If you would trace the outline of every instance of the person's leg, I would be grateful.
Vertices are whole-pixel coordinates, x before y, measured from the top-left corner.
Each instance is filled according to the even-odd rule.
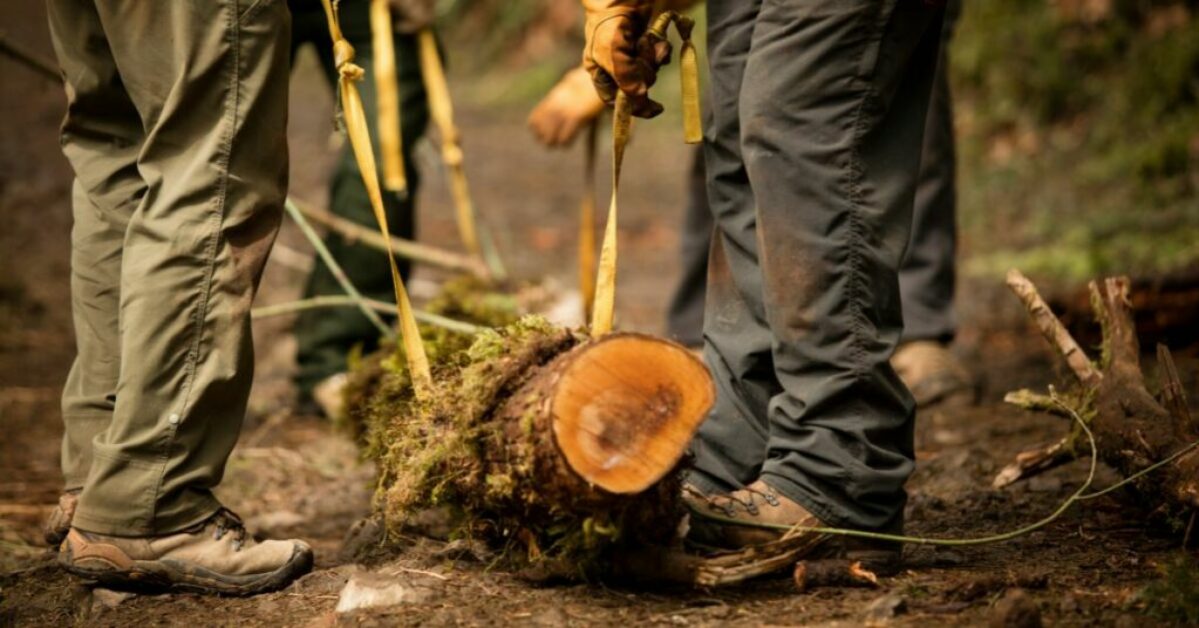
[[[708,261],[713,229],[713,219],[707,200],[706,178],[702,148],[693,152],[692,166],[687,179],[687,199],[681,236],[680,249],[681,274],[669,307],[667,317],[667,330],[670,337],[688,347],[700,347],[703,343],[703,327]]]
[[[711,246],[704,327],[704,357],[716,384],[717,400],[709,419],[702,424],[693,445],[695,465],[687,480],[703,493],[717,493],[738,489],[756,479],[764,461],[769,429],[766,418],[768,401],[779,392],[771,354],[773,340],[760,295],[762,289],[758,258],[754,200],[742,157],[741,130],[739,112],[745,65],[761,0],[723,0],[708,2],[708,52],[710,67],[709,118],[705,135],[704,155],[708,184],[708,200],[716,227]]]
[[[298,344],[297,357],[299,368],[297,379],[302,394],[310,394],[314,386],[323,380],[347,369],[346,358],[358,346],[369,353],[377,346],[378,332],[359,311],[348,309],[312,311],[299,315],[295,329]],[[384,205],[393,235],[410,239],[415,235],[414,199],[419,183],[412,151],[428,125],[428,106],[420,70],[415,36],[395,34],[397,72],[401,101],[401,124],[404,159],[409,188],[407,198],[384,191]],[[378,251],[349,242],[338,234],[328,234],[325,243],[357,288],[369,297],[387,301],[394,300],[390,271],[384,255]],[[377,148],[377,100],[373,74],[373,54],[367,1],[344,1],[340,12],[344,34],[356,51],[355,62],[366,70],[366,79],[358,83],[373,144]],[[356,162],[347,144],[338,163],[330,188],[330,210],[337,215],[373,229],[377,224]],[[305,297],[344,293],[326,266],[318,264],[310,274],[305,291]],[[407,260],[399,259],[401,273],[406,277],[411,267]],[[324,42],[315,42],[318,48],[331,46],[326,38]],[[334,70],[328,61],[326,69],[332,77]]]
[[[951,0],[942,32],[943,37],[925,129],[909,247],[900,269],[899,279],[904,319],[903,341],[926,340],[946,343],[954,336],[956,325],[953,309],[955,283],[956,245],[956,171],[952,103],[948,77],[948,46],[961,2]]]
[[[903,327],[897,274],[909,237],[923,130],[940,39],[941,9],[902,0],[779,0],[764,3],[756,24],[741,94],[742,150],[757,211],[762,298],[773,341],[774,371],[783,389],[769,401],[769,440],[761,480],[830,525],[872,529],[888,527],[902,517],[905,481],[913,469],[913,400],[888,363]]]
[[[74,519],[75,529],[113,536],[159,535],[184,530],[209,518],[221,508],[210,490],[220,482],[228,456],[238,436],[252,378],[253,354],[250,333],[250,308],[261,272],[278,227],[287,179],[286,128],[288,16],[285,4],[276,0],[138,3],[56,0],[52,14],[67,15],[94,4],[123,86],[147,130],[136,164],[147,189],[128,221],[122,249],[119,307],[121,361],[111,425],[94,440],[94,458]]]
[[[95,8],[85,3],[68,7],[54,1],[47,6],[53,43],[68,90],[67,114],[62,126],[63,150],[76,175],[73,191],[73,216],[71,266],[72,311],[77,353],[63,390],[62,413],[65,430],[61,459],[66,491],[75,492],[82,489],[91,467],[93,439],[109,427],[115,403],[120,360],[118,321],[122,248],[128,222],[145,193],[146,187],[137,169],[137,156],[144,138],[140,117],[125,92]],[[66,532],[55,530],[57,541]],[[58,524],[69,526],[69,516]]]
[[[950,0],[947,4],[946,17],[942,32],[942,43],[925,130],[909,248],[900,269],[899,280],[905,327],[900,346],[892,359],[892,364],[921,408],[937,404],[945,406],[972,402],[976,395],[975,379],[962,362],[948,347],[956,331],[954,310],[956,250],[956,172],[951,94],[948,79],[948,45],[962,7],[960,0]]]

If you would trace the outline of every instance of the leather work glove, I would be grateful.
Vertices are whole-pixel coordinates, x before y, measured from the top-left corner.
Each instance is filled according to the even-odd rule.
[[[560,147],[570,145],[582,127],[601,114],[605,107],[604,102],[597,95],[588,72],[581,66],[566,73],[532,111],[528,119],[528,126],[537,140],[548,147]]]
[[[428,27],[432,26],[436,13],[436,0],[389,0],[392,10],[396,31],[405,34],[413,34]]]
[[[655,81],[658,68],[669,62],[671,47],[666,40],[649,43],[642,39],[651,18],[652,2],[644,0],[581,0],[586,14],[583,66],[590,75],[596,90],[605,103],[613,104],[618,90],[627,94],[633,116],[652,118],[663,111],[662,105],[649,98],[648,91]]]

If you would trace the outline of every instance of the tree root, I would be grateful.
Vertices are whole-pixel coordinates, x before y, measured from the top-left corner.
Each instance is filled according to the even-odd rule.
[[[1027,409],[1058,414],[1074,412],[1083,418],[1095,434],[1098,458],[1129,478],[1199,440],[1199,427],[1193,419],[1170,352],[1164,345],[1158,345],[1157,356],[1164,384],[1156,397],[1148,390],[1140,363],[1140,349],[1129,299],[1129,281],[1126,277],[1109,278],[1089,284],[1093,311],[1102,329],[1102,349],[1098,366],[1086,355],[1055,315],[1048,308],[1031,281],[1014,269],[1008,276],[1007,283],[1024,304],[1035,325],[1063,357],[1077,380],[1078,393],[1067,396],[1052,391],[1048,396],[1021,390],[1009,394],[1004,400]],[[1131,484],[1138,494],[1152,503],[1159,503],[1183,521],[1199,508],[1199,449],[1193,449],[1165,465],[1150,479],[1139,477]],[[994,479],[996,488],[1033,476],[1074,459],[1073,435],[1056,443],[1022,453]]]

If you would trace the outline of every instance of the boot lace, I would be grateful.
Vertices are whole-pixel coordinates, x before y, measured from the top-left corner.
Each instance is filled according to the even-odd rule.
[[[246,530],[243,522],[236,514],[226,508],[221,508],[210,520],[214,525],[214,540],[221,540],[225,535],[231,533],[234,535],[233,540],[234,551],[237,552],[243,548],[246,537]]]
[[[742,508],[751,516],[758,516],[761,511],[758,500],[771,507],[780,507],[780,501],[772,489],[763,491],[753,487],[747,486],[742,489],[733,493],[708,496],[696,491],[690,491],[700,497],[712,508],[720,511],[725,517],[736,518],[738,507]]]

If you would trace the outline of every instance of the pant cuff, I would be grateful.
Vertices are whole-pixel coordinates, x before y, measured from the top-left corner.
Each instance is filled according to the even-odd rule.
[[[684,481],[706,496],[731,492],[735,488],[727,486],[722,482],[711,477],[699,469],[692,468],[687,471],[686,476]]]
[[[136,514],[132,516],[113,513],[97,513],[80,507],[73,517],[72,526],[86,532],[119,537],[133,537],[160,536],[179,532],[211,518],[223,506],[213,497],[209,495],[197,499],[192,503],[178,506],[149,520]]]

